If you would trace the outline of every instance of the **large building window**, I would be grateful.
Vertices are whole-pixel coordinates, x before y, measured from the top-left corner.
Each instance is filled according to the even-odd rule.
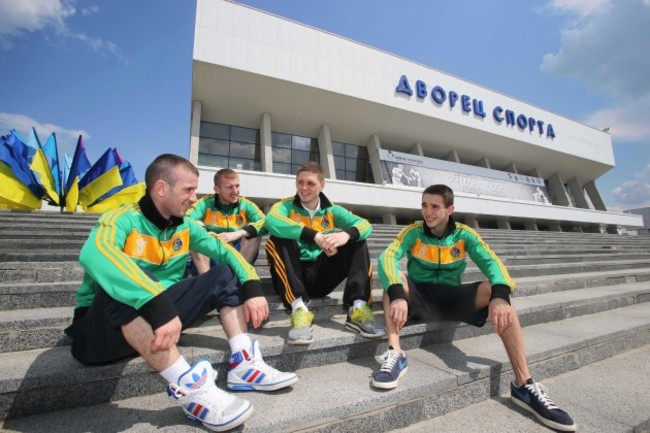
[[[272,147],[273,173],[292,174],[296,174],[301,165],[309,161],[314,161],[320,164],[320,158],[317,139],[313,138],[294,135],[272,132]]]
[[[332,141],[332,146],[334,162],[337,179],[360,182],[373,183],[369,162],[368,152],[366,147],[346,143],[336,142]]]
[[[199,145],[198,165],[245,170],[261,171],[261,161],[260,138],[259,130],[215,123],[201,122]]]

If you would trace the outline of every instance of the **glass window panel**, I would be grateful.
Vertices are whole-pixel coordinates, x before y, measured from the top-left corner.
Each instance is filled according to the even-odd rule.
[[[228,158],[226,157],[207,154],[199,153],[198,162],[199,165],[202,165],[214,167],[219,167],[223,168],[228,166]]]
[[[300,167],[300,165],[292,164],[291,169],[291,174],[296,175]]]
[[[351,158],[345,158],[345,169],[348,171],[355,171],[356,173],[356,169],[359,161],[357,159]]]
[[[249,159],[235,158],[230,158],[229,163],[229,168],[231,168],[237,170],[253,170],[254,168],[254,161]]]
[[[348,171],[346,171],[346,180],[351,181],[357,181],[357,173]]]
[[[333,159],[334,159],[335,169],[345,169],[345,158],[341,156],[334,156]]]
[[[289,148],[291,147],[292,137],[291,135],[272,132],[272,146],[277,147],[284,147]]]
[[[345,156],[345,144],[343,143],[336,142],[332,142],[332,150],[334,155]]]
[[[291,174],[292,172],[292,166],[291,164],[279,163],[274,161],[273,164],[273,171],[274,173],[287,174]]]
[[[309,161],[310,159],[310,152],[305,152],[296,150],[292,150],[292,163],[301,165]]]
[[[212,154],[217,155],[228,156],[229,152],[229,142],[225,140],[211,138],[199,137],[199,153]]]
[[[294,136],[292,138],[292,148],[294,149],[307,151],[312,150],[312,140],[310,137]]]
[[[315,162],[320,163],[320,154],[317,152],[311,152],[310,155],[310,160]]]
[[[251,159],[252,160],[260,157],[259,145],[254,144],[250,143],[246,143],[231,141],[230,146],[230,155],[231,157]]]
[[[358,154],[359,146],[348,144],[346,144],[345,147],[346,148],[345,153],[346,151],[345,156],[348,157],[356,158]]]
[[[232,141],[236,141],[248,143],[259,143],[259,134],[258,130],[254,129],[238,127],[233,126],[231,129],[231,133],[230,138]]]
[[[230,133],[230,126],[216,123],[205,122],[201,122],[200,133],[200,137],[206,137],[223,139],[228,140]]]
[[[367,148],[362,146],[358,146],[358,150],[357,159],[363,160],[367,161],[369,159],[368,154],[368,150]]]
[[[337,179],[341,180],[345,180],[345,172],[346,171],[337,169],[335,170]]]
[[[284,163],[290,164],[291,162],[291,150],[286,148],[272,148],[272,154],[273,162]]]

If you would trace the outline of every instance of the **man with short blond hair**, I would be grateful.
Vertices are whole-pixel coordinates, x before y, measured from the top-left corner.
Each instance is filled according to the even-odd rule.
[[[274,287],[281,297],[286,308],[291,310],[291,329],[288,336],[288,343],[294,345],[308,344],[313,341],[312,328],[313,315],[307,307],[308,299],[327,296],[346,278],[342,304],[348,313],[345,327],[368,338],[382,337],[386,333],[374,325],[374,317],[370,309],[372,272],[366,240],[372,231],[372,227],[368,221],[333,203],[322,192],[325,186],[323,171],[320,165],[314,162],[308,162],[299,169],[296,176],[296,194],[275,204],[267,216],[266,225],[271,235],[266,245],[267,257]]]
[[[76,359],[85,364],[105,364],[138,354],[169,383],[168,394],[182,406],[186,416],[212,430],[225,431],[240,425],[252,414],[253,408],[250,402],[227,393],[215,387],[216,374],[210,361],[201,359],[190,365],[177,346],[182,332],[212,311],[217,310],[231,350],[227,385],[229,389],[271,391],[287,387],[298,381],[296,373],[283,373],[267,365],[262,358],[259,343],[248,335],[248,322],[257,328],[268,318],[269,309],[254,268],[233,249],[210,235],[194,221],[185,217],[186,210],[197,200],[198,171],[187,159],[171,154],[163,154],[156,158],[145,171],[147,194],[137,203],[125,205],[103,213],[81,250],[79,260],[84,270],[83,280],[75,296],[77,302],[72,325],[64,331],[72,338],[71,352]],[[191,247],[221,263],[200,276],[182,279]]]
[[[214,194],[206,195],[196,202],[189,210],[187,216],[201,222],[209,232],[216,234],[223,241],[232,245],[250,264],[254,264],[259,252],[261,237],[268,232],[264,229],[265,215],[253,202],[240,195],[240,178],[236,171],[228,168],[218,170],[214,176]],[[196,252],[191,252],[192,261],[198,274],[206,272],[210,267],[210,262],[208,258]]]

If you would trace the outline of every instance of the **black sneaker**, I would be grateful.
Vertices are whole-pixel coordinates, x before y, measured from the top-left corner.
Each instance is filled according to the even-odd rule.
[[[560,408],[549,398],[546,387],[540,383],[535,382],[531,377],[522,387],[516,387],[514,381],[511,385],[511,398],[514,403],[523,408],[533,413],[542,423],[551,428],[562,431],[576,431],[577,427],[575,423],[568,413]]]

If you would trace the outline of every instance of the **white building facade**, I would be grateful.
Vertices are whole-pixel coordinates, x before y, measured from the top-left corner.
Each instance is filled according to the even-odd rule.
[[[190,159],[201,171],[199,193],[212,193],[212,178],[218,168],[229,167],[239,171],[243,194],[264,207],[295,193],[295,172],[302,163],[313,159],[323,166],[326,178],[325,193],[334,201],[375,222],[408,223],[419,217],[422,188],[433,183],[446,183],[455,190],[457,219],[475,227],[536,230],[616,232],[617,226],[643,226],[642,217],[630,214],[608,212],[594,181],[614,166],[612,142],[609,134],[445,73],[356,42],[296,22],[226,0],[197,0],[193,62]]]

